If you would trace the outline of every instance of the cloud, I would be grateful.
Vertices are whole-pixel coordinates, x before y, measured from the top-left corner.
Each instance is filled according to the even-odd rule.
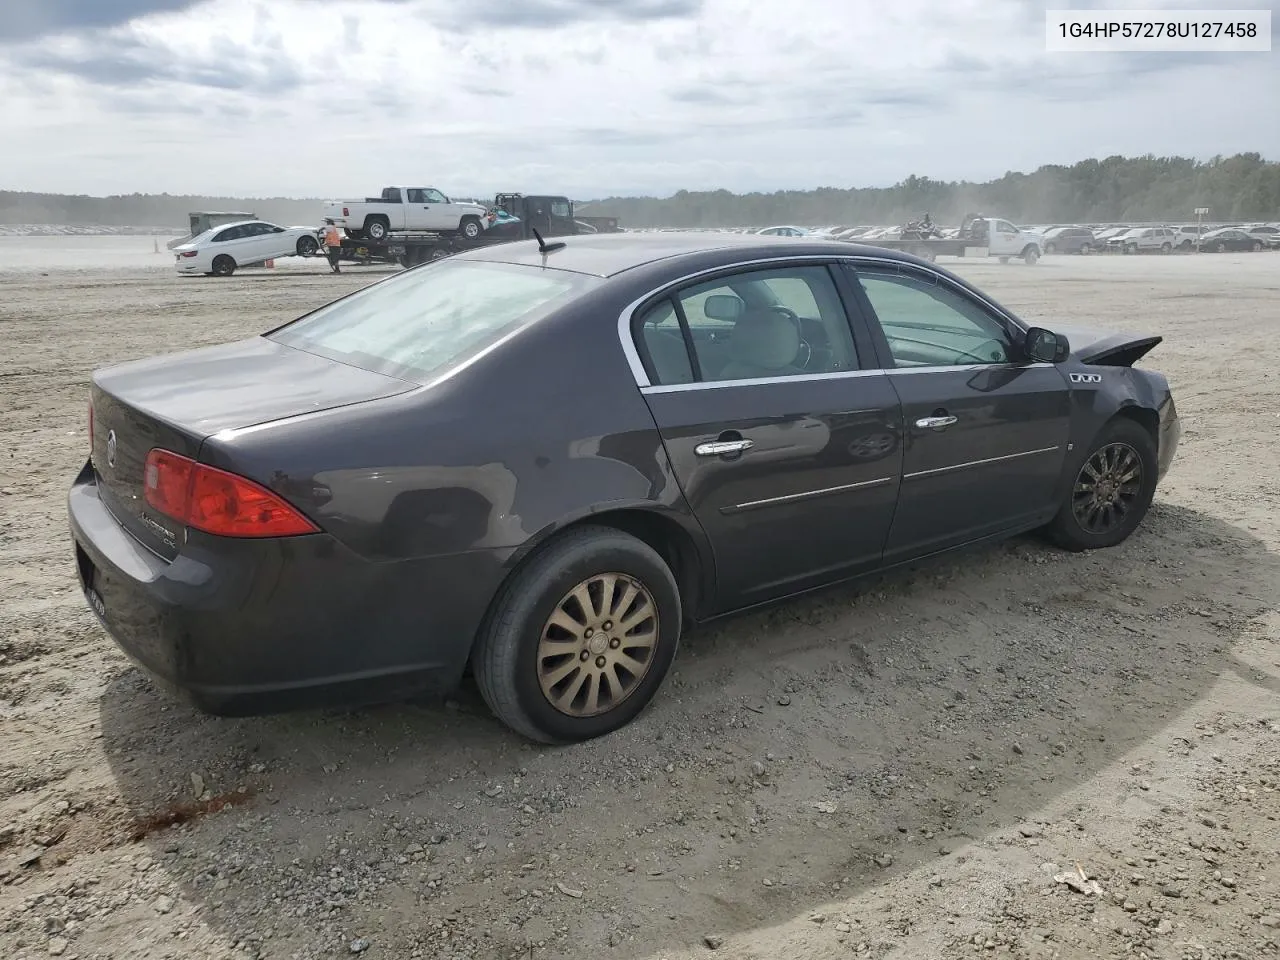
[[[259,44],[265,54],[256,56],[226,37],[213,36],[205,50],[180,52],[141,37],[126,35],[115,36],[109,44],[100,44],[90,40],[73,40],[56,47],[25,50],[15,55],[14,62],[23,68],[53,73],[82,80],[99,88],[124,89],[147,85],[183,84],[218,91],[238,91],[275,94],[286,93],[302,85],[303,76],[297,65],[281,54],[278,36],[263,34]]]
[[[364,196],[386,184],[425,180],[448,193],[563,192],[579,198],[696,189],[770,190],[828,185],[889,185],[912,173],[939,179],[986,179],[1006,171],[1117,153],[1205,155],[1252,150],[1280,159],[1280,126],[1259,121],[1258,102],[1280,87],[1280,65],[1273,54],[1046,54],[1043,3],[1015,0],[898,0],[867,16],[850,16],[848,0],[523,0],[206,0],[200,3],[85,1],[76,20],[69,4],[44,2],[51,12],[39,28],[0,45],[0,97],[6,105],[5,188],[81,193],[158,192],[235,195]]]
[[[0,43],[24,40],[60,33],[118,26],[140,17],[156,13],[182,11],[195,5],[200,0],[33,0],[8,0],[4,13],[0,18]]]
[[[422,16],[435,26],[462,33],[490,31],[497,29],[517,29],[550,30],[588,22],[606,22],[639,23],[695,17],[703,8],[703,0],[517,0],[439,0],[429,5]]]

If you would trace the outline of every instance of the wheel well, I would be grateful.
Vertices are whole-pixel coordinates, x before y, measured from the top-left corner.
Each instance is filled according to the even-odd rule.
[[[379,222],[389,223],[389,217],[383,214],[374,213],[366,215],[365,224],[376,221]]]
[[[692,537],[677,521],[650,510],[624,509],[593,514],[563,529],[568,530],[587,524],[612,527],[637,538],[659,553],[671,569],[679,589],[686,620],[695,619],[704,598],[703,571],[700,555]]]
[[[1026,256],[1028,252],[1034,250],[1039,254],[1039,248],[1037,244],[1033,243],[1028,243],[1021,252],[1020,256]]]
[[[1144,428],[1151,435],[1152,439],[1158,441],[1159,431],[1159,414],[1155,411],[1134,405],[1122,407],[1112,419],[1126,419],[1134,421]]]

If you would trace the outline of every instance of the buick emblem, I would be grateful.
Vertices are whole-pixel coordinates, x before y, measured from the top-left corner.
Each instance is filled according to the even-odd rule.
[[[106,443],[106,451],[107,463],[109,467],[114,468],[116,460],[116,448],[117,442],[114,430],[109,430]]]

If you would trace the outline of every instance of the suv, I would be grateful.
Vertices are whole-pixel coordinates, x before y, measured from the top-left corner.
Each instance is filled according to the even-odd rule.
[[[1113,251],[1117,250],[1126,254],[1157,251],[1165,254],[1170,253],[1179,239],[1177,233],[1172,229],[1165,227],[1152,227],[1148,228],[1135,228],[1107,240],[1108,248]]]
[[[1089,228],[1068,226],[1051,228],[1044,233],[1044,253],[1048,255],[1058,253],[1072,254],[1077,253],[1086,255],[1092,252],[1097,243],[1094,233]]]

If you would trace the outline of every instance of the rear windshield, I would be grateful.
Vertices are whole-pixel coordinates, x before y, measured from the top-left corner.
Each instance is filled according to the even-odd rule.
[[[474,262],[445,258],[370,286],[266,335],[279,343],[382,374],[423,384],[524,326],[532,323],[595,287],[601,279],[572,272],[528,266]]]

